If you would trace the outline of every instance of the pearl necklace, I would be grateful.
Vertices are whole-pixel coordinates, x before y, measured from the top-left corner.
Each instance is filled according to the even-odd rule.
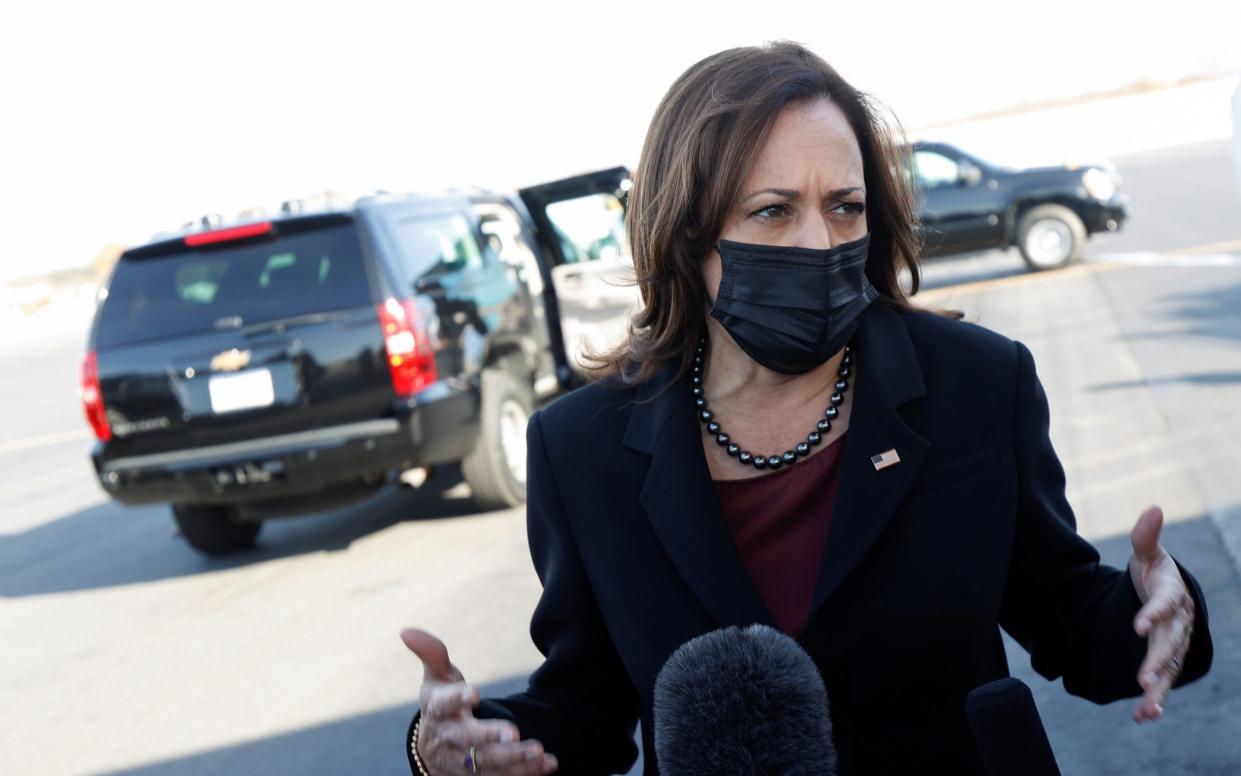
[[[819,445],[824,435],[831,429],[832,421],[837,418],[847,390],[852,361],[851,347],[846,346],[829,404],[824,413],[825,417],[817,422],[815,431],[810,432],[806,439],[781,455],[757,455],[743,449],[724,432],[707,405],[703,387],[703,372],[706,342],[705,337],[699,342],[694,356],[691,379],[691,388],[698,416],[708,434],[714,436],[718,444],[726,449],[727,454],[743,465],[752,466],[756,469],[777,469],[786,464],[790,465],[809,455],[812,447]]]

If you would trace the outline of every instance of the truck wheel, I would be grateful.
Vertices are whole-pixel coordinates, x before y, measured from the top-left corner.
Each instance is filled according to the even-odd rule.
[[[1062,267],[1079,258],[1086,238],[1086,231],[1082,220],[1070,209],[1061,205],[1047,204],[1034,207],[1025,213],[1020,220],[1017,230],[1017,245],[1030,271],[1040,271]]]
[[[207,555],[217,555],[238,551],[253,546],[262,525],[259,521],[244,521],[240,519],[238,509],[231,507],[192,505],[174,505],[172,509],[175,521],[188,543],[197,550]]]
[[[482,374],[480,433],[474,451],[462,461],[462,472],[473,493],[474,502],[480,509],[489,510],[501,509],[519,505],[526,500],[526,426],[533,407],[532,389],[507,369],[488,369]]]

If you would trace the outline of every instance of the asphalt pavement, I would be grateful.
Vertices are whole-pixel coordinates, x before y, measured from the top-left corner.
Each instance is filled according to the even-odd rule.
[[[443,636],[468,678],[495,693],[518,687],[540,658],[526,634],[538,587],[526,549],[522,509],[476,514],[455,472],[444,471],[419,492],[388,490],[362,506],[267,524],[256,551],[227,559],[203,559],[184,544],[164,507],[122,508],[107,502],[93,481],[76,385],[83,330],[62,324],[0,351],[0,720],[0,770],[7,774],[406,774],[401,741],[416,698],[420,667],[396,639],[399,628],[416,623]],[[1241,206],[1227,144],[1209,143],[1116,159],[1133,203],[1134,220],[1120,233],[1091,242],[1086,262],[1063,271],[1027,276],[1016,253],[994,253],[929,262],[924,301],[961,308],[969,319],[1021,340],[1032,348],[1052,405],[1054,441],[1065,465],[1080,529],[1115,566],[1127,560],[1127,532],[1143,506],[1159,502],[1169,517],[1164,543],[1199,579],[1207,593],[1216,647],[1216,663],[1208,678],[1173,695],[1163,722],[1139,727],[1130,721],[1131,701],[1100,707],[1069,697],[1059,685],[1034,676],[1020,647],[1009,652],[1014,673],[1031,684],[1065,774],[1241,773],[1241,575]]]

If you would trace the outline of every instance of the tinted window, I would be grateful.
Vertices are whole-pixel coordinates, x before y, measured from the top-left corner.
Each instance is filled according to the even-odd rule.
[[[481,252],[468,220],[460,214],[403,218],[392,222],[391,228],[398,246],[398,256],[403,280],[412,283],[422,277],[448,274],[481,267],[483,261]]]
[[[273,240],[145,258],[125,258],[119,263],[100,314],[97,344],[104,347],[213,330],[219,322],[238,319],[247,325],[318,312],[371,304],[372,297],[354,226],[346,224],[279,236]]]

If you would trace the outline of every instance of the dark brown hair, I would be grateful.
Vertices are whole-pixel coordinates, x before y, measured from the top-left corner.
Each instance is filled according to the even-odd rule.
[[[657,108],[648,130],[628,203],[628,232],[642,307],[631,321],[627,340],[612,352],[585,356],[598,376],[615,376],[627,383],[644,382],[668,361],[679,361],[682,373],[689,368],[693,348],[703,326],[706,294],[701,268],[780,112],[788,105],[828,98],[843,111],[857,139],[863,163],[870,244],[866,271],[870,281],[888,303],[913,308],[899,281],[902,270],[909,271],[912,293],[919,287],[919,241],[908,164],[898,124],[884,122],[873,100],[847,83],[828,63],[799,44],[781,41],[760,46],[728,49],[696,62],[675,81]]]

